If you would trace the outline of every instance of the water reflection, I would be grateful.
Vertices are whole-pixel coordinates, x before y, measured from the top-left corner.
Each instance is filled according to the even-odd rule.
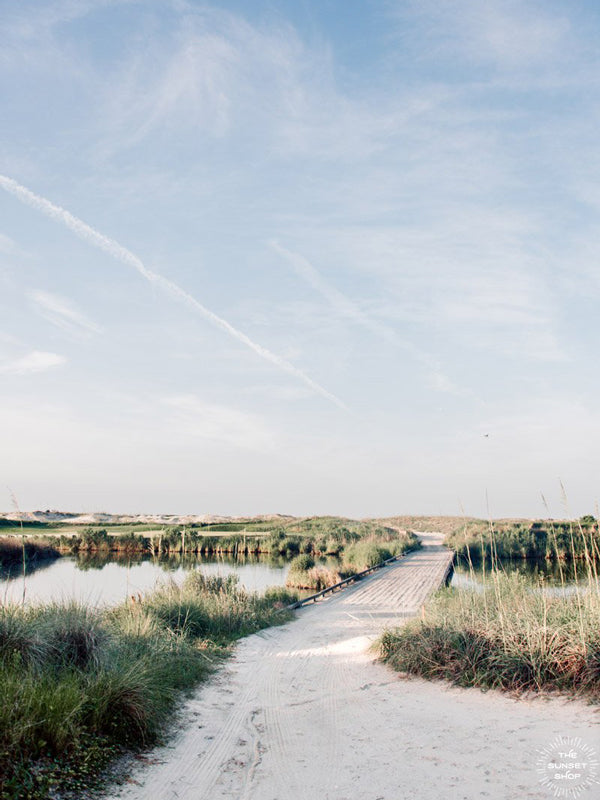
[[[14,563],[9,565],[0,564],[0,587],[4,581],[9,581],[22,578],[23,574],[23,566],[19,563]],[[50,568],[55,563],[55,559],[52,558],[48,559],[42,559],[26,563],[26,574],[28,575],[41,570]]]
[[[584,561],[570,562],[563,562],[529,559],[520,559],[516,560],[499,560],[498,569],[508,575],[517,573],[525,576],[533,586],[539,587],[552,594],[567,593],[572,593],[579,587],[585,589],[591,584],[596,584],[596,571],[592,565],[591,570]],[[470,565],[467,560],[461,558],[455,565],[451,585],[456,587],[475,588],[480,588],[483,581],[492,569],[491,561]]]
[[[179,583],[189,571],[197,569],[208,575],[220,575],[237,574],[241,585],[250,591],[263,591],[269,586],[284,585],[290,563],[282,556],[199,557],[189,554],[158,558],[143,554],[87,553],[29,565],[25,579],[26,602],[43,602],[74,599],[95,605],[116,604],[133,594],[148,592],[166,580],[172,579]],[[0,598],[10,602],[22,602],[23,582],[22,567],[16,567],[11,571],[0,574]]]

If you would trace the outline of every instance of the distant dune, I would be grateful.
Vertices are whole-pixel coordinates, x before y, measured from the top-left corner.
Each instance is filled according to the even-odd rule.
[[[102,512],[87,513],[77,512],[64,512],[56,510],[50,510],[42,511],[38,510],[30,512],[22,511],[0,512],[0,517],[14,521],[33,522],[58,522],[75,525],[151,523],[173,525],[200,523],[207,524],[250,521],[290,520],[295,518],[291,515],[275,514],[258,515],[254,517],[242,516],[224,516],[207,514],[203,515],[149,514],[113,514]]]

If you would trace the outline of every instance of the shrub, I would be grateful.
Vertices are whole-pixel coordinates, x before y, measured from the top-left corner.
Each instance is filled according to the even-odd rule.
[[[345,556],[348,562],[356,566],[359,571],[365,569],[372,567],[392,557],[390,549],[372,541],[362,541],[353,545],[345,551]]]
[[[315,562],[313,557],[307,554],[302,554],[295,557],[290,563],[290,572],[303,572],[308,570],[315,566]]]

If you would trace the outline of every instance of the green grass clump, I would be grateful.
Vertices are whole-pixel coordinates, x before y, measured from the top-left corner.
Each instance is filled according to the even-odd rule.
[[[337,564],[330,566],[316,564],[313,558],[307,554],[298,555],[291,561],[285,585],[306,589],[312,589],[317,592],[330,587],[364,570],[379,564],[395,555],[399,555],[420,546],[418,539],[412,534],[385,530],[377,538],[359,539],[345,548],[341,547],[341,553]]]
[[[348,561],[356,567],[358,571],[366,569],[375,566],[392,557],[392,553],[390,548],[373,541],[362,541],[353,545],[346,551],[345,555]]]
[[[595,562],[600,560],[600,536],[598,523],[593,516],[587,515],[577,520],[498,520],[493,522],[478,520],[469,520],[446,535],[445,544],[455,550],[458,555],[474,563],[486,560],[494,561],[498,559],[542,559],[567,562],[582,560]]]
[[[28,622],[28,617],[20,606],[8,605],[1,605],[0,610],[0,665],[19,663],[26,666],[42,663],[46,650],[46,644]]]
[[[385,632],[380,641],[381,657],[395,669],[427,678],[442,678],[462,686],[475,686],[521,692],[558,690],[585,694],[596,702],[600,700],[600,595],[595,587],[580,587],[572,595],[550,594],[533,585],[522,575],[493,572],[478,589],[443,589],[425,606],[423,619],[411,621],[401,628]]]
[[[273,594],[265,597],[239,587],[237,576],[232,574],[226,577],[206,577],[197,571],[189,574],[181,586],[174,583],[167,584],[155,592],[144,602],[144,606],[150,615],[170,630],[196,639],[209,638],[216,642],[225,643],[273,624],[277,618],[277,611],[274,607]]]
[[[313,557],[307,554],[303,554],[295,557],[290,563],[290,572],[303,572],[307,571],[315,566],[315,562]]]
[[[283,608],[297,598],[280,587],[260,595],[241,590],[235,577],[208,578],[195,571],[179,586],[171,582],[139,600],[101,611],[73,603],[38,606],[0,605],[0,800],[42,800],[66,792],[79,798],[106,763],[125,748],[136,748],[156,742],[164,731],[180,695],[207,677],[234,639],[289,618]]]
[[[322,565],[316,565],[312,556],[305,554],[294,557],[291,563],[286,580],[286,585],[306,589],[311,589],[318,591],[328,588],[340,582],[343,578],[353,574],[352,570],[344,572],[343,568],[329,568]]]

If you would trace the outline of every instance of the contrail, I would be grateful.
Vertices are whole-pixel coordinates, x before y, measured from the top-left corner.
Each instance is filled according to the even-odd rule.
[[[408,353],[414,360],[421,364],[427,369],[432,386],[435,390],[457,394],[462,394],[441,371],[440,364],[426,352],[399,336],[394,329],[366,314],[360,306],[326,281],[308,260],[298,253],[293,252],[282,246],[275,240],[270,240],[269,245],[272,249],[289,262],[297,273],[310,285],[330,302],[339,314],[348,318]]]
[[[347,409],[342,401],[288,361],[255,342],[224,319],[211,311],[178,285],[146,267],[140,258],[116,241],[97,231],[63,208],[36,194],[9,177],[0,175],[0,187],[16,197],[22,202],[64,225],[82,239],[107,253],[115,259],[133,268],[149,282],[158,286],[171,296],[188,306],[228,334],[283,371],[302,381],[314,391],[342,408]]]
[[[347,317],[385,339],[409,352],[417,359],[431,366],[432,362],[426,354],[418,348],[398,336],[395,330],[371,317],[362,310],[360,306],[326,281],[310,262],[300,254],[293,252],[282,246],[276,240],[272,240],[268,243],[272,249],[288,261],[299,275],[330,302],[340,315]]]

